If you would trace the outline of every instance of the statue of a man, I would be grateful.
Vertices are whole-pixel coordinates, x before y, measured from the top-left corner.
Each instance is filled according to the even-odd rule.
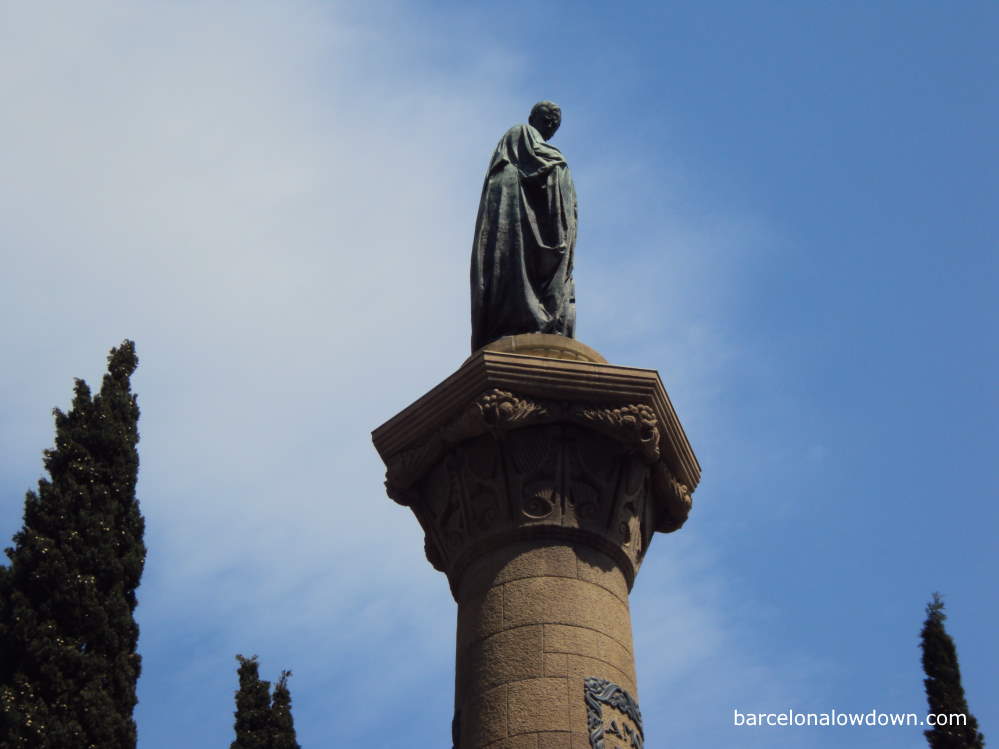
[[[572,273],[577,221],[577,201],[570,172],[561,151],[547,143],[561,123],[561,110],[553,102],[541,101],[532,108],[528,124],[514,126],[499,141],[485,177],[475,229],[471,267],[472,351],[504,336],[525,333],[550,333],[573,337],[575,322],[575,294]]]

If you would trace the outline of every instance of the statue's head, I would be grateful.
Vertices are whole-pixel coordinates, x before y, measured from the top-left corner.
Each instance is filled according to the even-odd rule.
[[[529,119],[529,124],[539,131],[544,139],[547,140],[551,138],[560,126],[561,120],[561,111],[558,105],[550,101],[545,100],[537,103],[532,109]]]

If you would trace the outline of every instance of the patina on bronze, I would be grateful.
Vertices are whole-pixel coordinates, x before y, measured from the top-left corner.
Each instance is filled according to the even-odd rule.
[[[561,110],[553,102],[541,101],[533,107],[528,124],[515,125],[501,138],[491,159],[483,187],[475,230],[471,264],[472,352],[504,336],[526,333],[547,333],[573,337],[575,325],[575,292],[572,274],[577,225],[577,203],[573,182],[566,160],[558,149],[547,143],[561,123]]]

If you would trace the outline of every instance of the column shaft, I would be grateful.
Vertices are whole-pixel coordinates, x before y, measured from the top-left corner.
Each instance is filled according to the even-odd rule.
[[[637,698],[627,583],[622,572],[608,555],[580,543],[553,543],[541,540],[516,543],[478,558],[468,569],[459,584],[456,668],[456,714],[460,728],[458,749],[555,749],[559,748],[590,749],[584,679],[593,677],[613,682]]]
[[[373,432],[374,443],[386,464],[386,488],[391,499],[412,509],[425,534],[426,559],[447,576],[458,607],[454,735],[458,749],[643,749],[645,736],[637,696],[628,594],[655,533],[676,531],[686,520],[701,470],[657,372],[612,365],[583,345],[559,335],[516,336],[475,353],[457,371]]]

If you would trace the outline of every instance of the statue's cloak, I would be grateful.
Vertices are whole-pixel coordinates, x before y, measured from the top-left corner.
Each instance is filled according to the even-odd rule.
[[[546,142],[532,125],[519,125],[510,129],[501,139],[493,156],[484,182],[476,224],[471,265],[472,351],[503,336],[524,333],[553,333],[573,337],[575,323],[575,297],[572,271],[577,225],[577,202],[570,171],[560,151]]]

